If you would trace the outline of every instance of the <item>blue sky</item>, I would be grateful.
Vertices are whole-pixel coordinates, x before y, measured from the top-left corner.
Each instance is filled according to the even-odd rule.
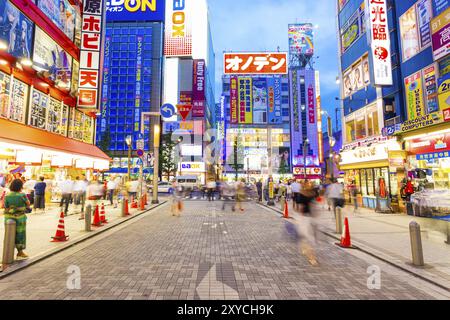
[[[288,51],[288,38],[287,29],[289,23],[309,22],[318,26],[315,32],[315,56],[320,58],[315,60],[315,68],[320,71],[321,83],[322,106],[334,116],[334,110],[340,103],[334,99],[339,95],[339,87],[335,81],[338,71],[337,42],[335,20],[335,8],[334,1],[327,0],[209,0],[209,7],[214,47],[216,54],[216,101],[221,93],[221,75],[223,74],[222,57],[224,51],[276,51],[279,46],[281,51]]]

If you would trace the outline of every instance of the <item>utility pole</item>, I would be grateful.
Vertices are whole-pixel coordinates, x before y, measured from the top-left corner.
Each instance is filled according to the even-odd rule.
[[[237,137],[235,137],[234,144],[234,162],[235,176],[236,182],[238,179],[238,154],[237,156],[238,150],[238,145],[237,147],[238,141]]]

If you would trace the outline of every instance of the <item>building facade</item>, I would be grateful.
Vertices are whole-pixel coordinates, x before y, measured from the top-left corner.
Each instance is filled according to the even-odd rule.
[[[86,174],[88,178],[92,178],[94,172],[109,169],[109,157],[94,145],[96,120],[95,115],[98,111],[98,90],[101,83],[99,61],[102,50],[102,39],[104,27],[104,3],[100,0],[94,0],[77,2],[63,1],[28,1],[8,0],[0,2],[0,103],[0,174],[3,178],[12,173],[20,173],[28,179],[43,176],[52,184],[55,202],[59,196],[57,184],[68,176]],[[89,65],[86,64],[85,56],[90,56]]]
[[[407,211],[405,200],[410,201],[403,191],[408,179],[417,175],[417,169],[426,167],[426,163],[419,159],[421,155],[412,156],[408,141],[420,144],[425,142],[413,140],[417,128],[428,132],[444,130],[449,127],[444,121],[445,99],[439,104],[439,81],[444,82],[447,48],[443,34],[448,23],[445,19],[445,11],[448,7],[448,1],[432,0],[381,1],[378,5],[367,1],[349,0],[337,2],[337,19],[339,39],[339,58],[341,73],[341,93],[343,113],[343,147],[341,151],[340,169],[345,171],[345,184],[355,184],[360,192],[357,199],[363,206],[383,211],[389,209]],[[428,183],[433,180],[434,170],[429,169],[419,175],[426,175]],[[438,179],[445,180],[445,169],[437,173]],[[415,189],[421,189],[419,180]],[[436,20],[440,26],[434,26]],[[433,188],[439,187],[435,182]]]
[[[168,0],[166,4],[166,21],[164,39],[163,104],[169,104],[174,106],[178,109],[178,113],[169,118],[163,119],[163,133],[171,135],[173,141],[177,143],[174,154],[175,162],[178,168],[177,175],[194,175],[198,177],[200,182],[205,183],[207,179],[215,177],[215,156],[214,149],[210,145],[215,138],[213,129],[214,125],[213,121],[216,105],[214,89],[215,77],[215,56],[209,18],[208,5],[206,0],[195,1],[186,1]]]

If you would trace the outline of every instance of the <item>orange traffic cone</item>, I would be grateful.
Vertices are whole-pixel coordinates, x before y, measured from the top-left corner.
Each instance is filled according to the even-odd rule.
[[[68,240],[68,236],[65,235],[64,216],[64,212],[61,212],[58,227],[55,236],[53,237],[52,238],[51,242],[64,242]]]
[[[144,196],[145,201],[145,205],[148,205],[147,197],[147,193],[145,193]]]
[[[343,248],[354,248],[351,243],[350,231],[349,228],[348,217],[345,217],[344,228],[341,238],[341,239],[340,243],[335,243],[338,245]]]
[[[135,197],[132,197],[131,204],[131,208],[135,209],[139,208],[138,207],[137,201],[133,198]]]
[[[145,210],[145,199],[143,195],[140,199],[140,208],[138,208],[142,211]]]
[[[106,216],[104,204],[102,203],[101,211],[100,216],[100,221],[102,224],[107,223],[108,223],[106,219]]]
[[[93,226],[97,226],[98,227],[102,225],[102,224],[99,213],[99,209],[98,204],[95,209],[94,216],[94,220],[92,224]]]
[[[284,210],[284,218],[288,219],[289,217],[289,212],[288,205],[287,201],[285,201]]]
[[[125,203],[125,210],[124,214],[125,216],[129,216],[130,215],[129,208],[128,199],[124,199]]]

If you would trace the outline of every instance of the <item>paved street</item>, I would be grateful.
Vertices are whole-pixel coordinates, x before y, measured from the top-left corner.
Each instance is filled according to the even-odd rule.
[[[296,243],[286,232],[285,221],[272,211],[251,203],[245,204],[247,209],[244,213],[220,212],[221,202],[188,201],[184,213],[180,218],[171,216],[168,204],[158,208],[116,228],[12,275],[0,281],[0,296],[4,299],[436,299],[450,299],[450,293],[438,288],[356,250],[345,251],[334,245],[332,239],[321,234],[318,249],[319,267],[311,266],[305,258],[299,254]],[[381,270],[381,288],[372,290],[367,288],[367,267],[377,265]],[[73,278],[70,273],[78,267],[80,271],[80,289],[68,289],[67,282]]]

